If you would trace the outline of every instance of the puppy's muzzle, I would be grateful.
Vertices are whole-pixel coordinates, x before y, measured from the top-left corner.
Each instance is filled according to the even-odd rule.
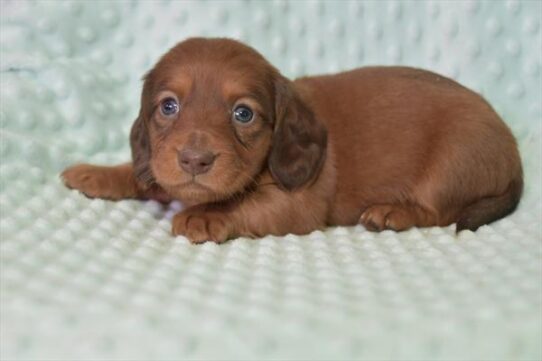
[[[207,173],[212,167],[216,157],[216,155],[209,151],[199,150],[194,149],[190,148],[186,148],[178,152],[177,156],[178,160],[178,163],[183,170],[188,173],[195,176],[196,175]]]

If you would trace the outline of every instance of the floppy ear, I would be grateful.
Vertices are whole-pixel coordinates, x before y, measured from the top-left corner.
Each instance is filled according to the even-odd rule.
[[[142,93],[140,102],[141,106],[140,112],[131,129],[130,136],[130,141],[134,174],[135,177],[140,186],[146,189],[156,182],[149,164],[151,156],[150,140],[146,123],[145,118],[148,114],[147,104],[150,94],[152,71],[151,71],[145,75]]]
[[[294,190],[314,180],[320,171],[325,159],[327,143],[327,131],[323,123],[316,118],[310,108],[302,101],[289,80],[281,77],[275,84],[275,127],[270,155],[268,159],[268,166],[273,177],[285,190]]]
[[[154,177],[150,168],[149,162],[150,160],[150,144],[147,130],[143,120],[143,116],[141,113],[135,121],[131,129],[130,136],[130,142],[132,155],[132,159],[134,175],[138,183],[145,189],[151,186],[154,182]]]

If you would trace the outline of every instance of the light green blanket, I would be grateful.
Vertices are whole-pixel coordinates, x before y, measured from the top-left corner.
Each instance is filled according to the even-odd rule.
[[[542,3],[510,1],[359,2],[355,1],[4,1],[0,2],[0,153],[0,358],[26,360],[272,359],[535,360],[542,359],[542,140]],[[526,174],[525,197],[516,213],[474,233],[466,231],[455,237],[454,227],[371,233],[359,227],[334,228],[304,236],[268,237],[258,240],[240,239],[221,245],[192,246],[183,237],[172,238],[168,219],[178,205],[165,209],[153,202],[90,200],[63,187],[57,175],[66,165],[81,161],[108,164],[129,160],[128,131],[139,107],[140,77],[173,44],[191,35],[236,37],[254,46],[288,76],[329,72],[372,64],[403,64],[427,68],[452,77],[482,93],[510,125],[519,140]]]

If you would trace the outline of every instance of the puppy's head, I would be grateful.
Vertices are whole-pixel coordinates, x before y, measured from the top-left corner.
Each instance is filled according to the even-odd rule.
[[[268,168],[281,188],[292,190],[311,182],[319,172],[324,160],[327,141],[326,130],[300,98],[289,80],[285,78],[256,51],[234,40],[193,38],[180,43],[163,56],[145,78],[141,100],[141,110],[130,134],[135,176],[142,185],[158,184],[172,196],[193,203],[202,203],[226,199],[254,184],[261,172]]]

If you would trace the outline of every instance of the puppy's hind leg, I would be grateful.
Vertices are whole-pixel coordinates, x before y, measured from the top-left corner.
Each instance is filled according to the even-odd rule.
[[[435,213],[427,210],[418,205],[388,204],[376,204],[365,209],[358,221],[367,229],[371,231],[381,231],[387,229],[398,231],[403,231],[415,226],[431,226],[437,224],[437,218]]]

